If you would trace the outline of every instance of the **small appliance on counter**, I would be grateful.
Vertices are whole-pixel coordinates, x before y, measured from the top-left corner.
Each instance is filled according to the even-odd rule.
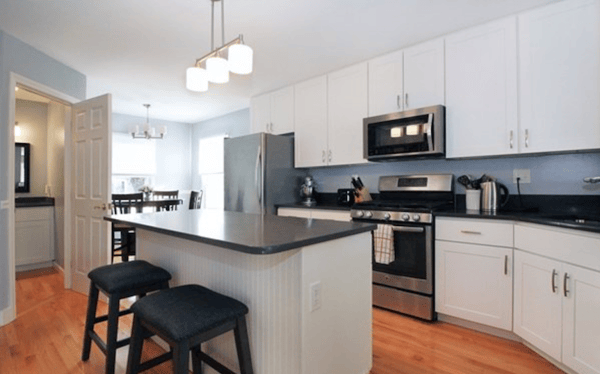
[[[508,203],[509,197],[509,193],[508,189],[505,185],[498,182],[494,180],[488,180],[488,181],[481,183],[481,207],[482,211],[487,212],[496,212],[500,208],[504,206]],[[501,193],[505,195],[501,202],[500,200]]]
[[[354,189],[338,189],[337,192],[337,203],[338,205],[347,206],[351,206],[354,204],[355,200],[355,193]]]
[[[313,206],[317,203],[315,198],[316,192],[315,186],[316,184],[311,176],[306,176],[304,182],[300,188],[300,194],[302,198],[301,204],[308,206]]]

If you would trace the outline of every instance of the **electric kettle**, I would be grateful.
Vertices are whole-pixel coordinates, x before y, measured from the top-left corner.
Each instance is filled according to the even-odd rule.
[[[503,184],[499,183],[495,181],[489,181],[481,183],[481,207],[482,211],[487,212],[496,212],[498,208],[500,208],[506,205],[508,201],[509,197],[509,192],[507,187]],[[504,197],[500,203],[500,200],[501,190],[504,196]]]

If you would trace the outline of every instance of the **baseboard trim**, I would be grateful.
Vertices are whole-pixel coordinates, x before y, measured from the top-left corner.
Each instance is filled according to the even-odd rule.
[[[55,261],[53,261],[53,267],[63,275],[64,278],[64,269]]]
[[[3,326],[8,324],[14,321],[16,317],[15,313],[14,312],[14,308],[10,307],[9,307],[1,311],[0,312],[0,326]]]
[[[54,261],[45,261],[47,262],[42,262],[33,264],[21,265],[17,265],[15,268],[15,272],[29,271],[32,270],[54,267]]]
[[[501,329],[485,325],[455,317],[439,313],[438,314],[438,320],[444,322],[456,325],[487,334],[506,339],[519,342],[523,341],[519,336],[515,334],[511,331]]]
[[[557,361],[553,358],[549,356],[528,342],[522,339],[522,343],[527,347],[558,368],[568,374],[578,374],[577,372]]]

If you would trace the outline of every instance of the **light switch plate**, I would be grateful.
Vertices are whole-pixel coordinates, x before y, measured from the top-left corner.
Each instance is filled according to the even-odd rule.
[[[517,178],[521,178],[520,179],[519,183],[522,184],[531,183],[530,170],[531,169],[514,169],[513,172],[513,183],[516,184],[517,182]]]
[[[2,200],[0,203],[0,209],[8,209],[10,205],[8,200]]]
[[[310,285],[310,311],[313,312],[321,308],[322,302],[322,294],[321,283],[322,282],[318,281],[311,284]]]

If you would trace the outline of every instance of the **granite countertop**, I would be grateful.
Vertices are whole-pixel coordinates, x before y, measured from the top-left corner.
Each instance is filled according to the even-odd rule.
[[[15,200],[15,207],[18,208],[38,207],[47,206],[54,206],[55,204],[54,198],[50,197],[16,197]]]
[[[569,213],[564,214],[543,212],[525,211],[499,211],[495,213],[471,212],[459,208],[445,211],[438,211],[433,214],[437,217],[448,217],[471,218],[483,219],[506,220],[533,223],[579,230],[597,233],[600,233],[600,216],[582,215],[571,214]],[[584,218],[585,222],[576,222],[576,218]]]
[[[204,209],[140,214],[128,214],[108,216],[104,219],[113,222],[126,223],[135,227],[163,234],[205,243],[251,254],[272,254],[365,232],[376,230],[376,225],[367,223],[349,222],[344,222],[264,215]]]

